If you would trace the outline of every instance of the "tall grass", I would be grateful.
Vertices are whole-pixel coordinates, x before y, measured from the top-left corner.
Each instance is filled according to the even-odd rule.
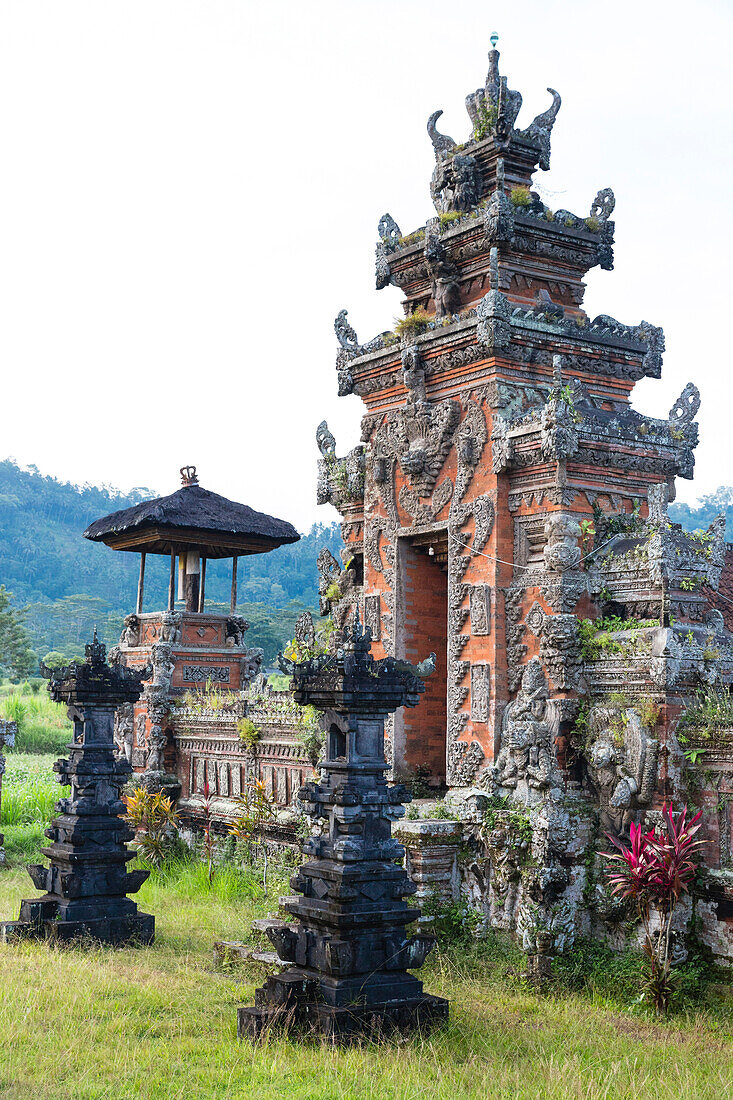
[[[29,753],[63,753],[72,736],[72,730],[63,705],[55,703],[48,695],[45,689],[35,692],[31,683],[6,687],[0,693],[0,717],[17,723],[18,731],[16,738],[15,751]]]
[[[56,781],[52,767],[55,757],[51,755],[27,755],[22,753],[12,752],[7,756],[0,803],[0,825],[5,827],[19,825],[34,825],[43,826],[49,822],[53,816],[56,802],[68,792],[69,787],[61,788]]]

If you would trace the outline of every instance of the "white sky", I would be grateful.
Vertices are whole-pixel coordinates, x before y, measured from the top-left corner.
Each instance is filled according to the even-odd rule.
[[[388,210],[407,233],[432,213],[428,187],[434,156],[424,125],[433,109],[446,109],[439,128],[462,142],[470,133],[463,97],[484,82],[491,31],[500,33],[501,70],[525,97],[520,126],[549,105],[548,84],[560,91],[564,102],[553,133],[552,172],[536,174],[548,204],[585,215],[598,188],[611,185],[616,197],[616,271],[590,273],[587,311],[663,325],[668,340],[662,382],[645,380],[636,388],[636,408],[664,416],[687,380],[696,381],[703,395],[696,481],[678,481],[678,499],[689,500],[733,479],[731,452],[730,202],[733,3],[523,1],[515,4],[451,0],[122,0],[0,0],[0,362],[2,366],[0,454],[67,480],[175,490],[179,465],[195,462],[205,486],[304,526],[337,515],[315,505],[315,427],[325,415],[343,453],[358,441],[361,400],[336,397],[334,316],[344,306],[362,341],[393,324],[401,298],[396,288],[374,291],[373,255],[378,217]]]

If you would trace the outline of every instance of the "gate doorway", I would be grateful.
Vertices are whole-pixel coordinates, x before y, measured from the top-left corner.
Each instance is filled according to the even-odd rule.
[[[433,651],[436,655],[436,670],[426,681],[426,690],[417,708],[404,708],[395,727],[395,771],[419,776],[436,789],[444,786],[446,780],[447,694],[448,544],[447,530],[417,535],[399,538],[398,569],[399,613],[398,654],[413,664],[425,658]]]

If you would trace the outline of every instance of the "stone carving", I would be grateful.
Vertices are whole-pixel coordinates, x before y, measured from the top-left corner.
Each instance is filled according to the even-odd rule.
[[[453,494],[453,485],[450,479],[446,478],[437,486],[428,502],[423,501],[417,493],[403,486],[399,495],[399,503],[403,510],[413,517],[414,526],[428,525],[434,523],[442,510],[451,499]]]
[[[491,673],[491,665],[484,663],[471,664],[470,673],[470,717],[473,722],[486,723],[489,717],[489,708]]]
[[[521,866],[525,862],[527,843],[513,826],[511,815],[505,811],[499,810],[495,815],[495,823],[492,829],[482,835],[487,856],[490,862],[490,888],[491,924],[507,930],[512,927],[521,876]]]
[[[540,643],[540,657],[556,687],[563,690],[580,688],[583,666],[578,629],[578,621],[575,615],[567,612],[546,616]]]
[[[181,628],[182,620],[181,614],[177,612],[166,611],[161,614],[161,631],[160,636],[162,641],[171,645],[180,643],[182,634]]]
[[[437,220],[429,223],[424,251],[428,273],[432,281],[432,295],[435,305],[435,318],[439,319],[458,313],[461,303],[459,284],[459,268],[449,257],[441,241]]]
[[[309,612],[304,612],[296,622],[294,630],[294,639],[299,650],[311,653],[315,646],[315,631],[312,616]]]
[[[411,386],[404,408],[390,412],[376,434],[373,449],[375,459],[397,459],[404,473],[410,477],[413,489],[423,498],[430,495],[450,449],[460,414],[460,405],[451,399],[432,404],[422,396],[422,371],[411,366],[405,373],[405,383]],[[394,489],[386,461],[381,490],[393,493]],[[398,526],[398,518],[395,512],[393,522]],[[389,502],[385,499],[385,504],[389,511]]]
[[[335,438],[330,431],[326,420],[323,420],[318,426],[316,433],[316,440],[319,451],[324,458],[331,456],[335,456],[336,442]]]
[[[245,645],[245,633],[249,628],[249,623],[241,616],[228,616],[225,626],[225,645],[228,647],[241,647]]]
[[[669,421],[676,426],[691,424],[700,408],[701,400],[698,388],[692,383],[688,383],[669,411]]]
[[[397,248],[402,237],[402,234],[399,226],[389,213],[385,213],[380,219],[378,225],[378,236],[387,251],[393,251]]]
[[[455,502],[456,506],[463,501],[487,441],[488,435],[485,415],[479,403],[472,400],[467,403],[465,414],[455,434],[455,443],[458,466],[455,491]]]
[[[510,341],[512,312],[508,300],[502,292],[492,289],[479,301],[476,311],[478,322],[476,332],[477,343],[488,349],[499,349],[508,346]]]
[[[514,208],[505,191],[503,158],[498,158],[497,163],[495,188],[486,207],[484,215],[484,230],[487,241],[491,246],[500,243],[510,243],[514,235]],[[499,291],[498,268],[491,278],[491,289]]]
[[[527,613],[525,620],[526,625],[536,637],[541,635],[547,615],[538,602],[536,600]]]
[[[596,220],[602,224],[606,223],[609,219],[615,208],[615,196],[612,188],[604,188],[597,193],[590,209],[590,218]]]
[[[490,774],[490,780],[500,787],[515,788],[521,781],[537,791],[550,787],[554,777],[554,759],[553,746],[559,723],[557,707],[550,701],[547,681],[539,660],[535,656],[524,668],[520,689],[515,700],[507,705],[503,713],[500,751]]]
[[[472,636],[484,636],[491,633],[491,604],[492,588],[487,584],[474,584],[469,587],[470,628]]]
[[[366,628],[371,632],[371,636],[374,641],[381,641],[381,602],[380,593],[366,595],[364,599],[364,618]]]
[[[544,525],[546,544],[543,554],[546,568],[551,572],[560,573],[578,568],[581,558],[581,551],[577,541],[580,537],[581,531],[577,522],[570,516],[563,512],[549,513]]]
[[[487,543],[493,529],[495,518],[495,510],[493,502],[490,497],[484,495],[456,506],[451,512],[451,519],[456,528],[460,528],[473,518],[474,524],[474,532],[473,539],[465,544],[475,552],[482,552]]]
[[[347,319],[347,309],[342,309],[338,314],[334,323],[334,329],[340,347],[350,354],[355,356],[361,354],[362,349],[359,344],[357,334]]]
[[[540,445],[543,458],[548,461],[560,461],[572,456],[577,452],[579,444],[577,422],[578,414],[568,403],[561,392],[553,390],[541,412],[540,429]]]
[[[540,151],[539,167],[545,171],[549,171],[551,150],[551,132],[561,105],[561,96],[553,89],[548,87],[547,91],[553,96],[553,102],[550,108],[535,117],[529,126],[520,135],[539,147]]]
[[[118,707],[115,713],[113,736],[116,748],[116,758],[123,758],[131,764],[134,739],[134,718],[133,705],[128,702]]]
[[[439,110],[432,113],[427,124],[427,129],[435,152],[436,160],[450,156],[456,147],[456,142],[448,136],[440,133],[437,129],[437,121],[443,114],[443,110]]]
[[[329,614],[333,600],[327,594],[332,585],[338,582],[342,572],[338,562],[328,548],[322,548],[318,556],[317,561],[319,604],[320,613],[325,616]]]
[[[499,52],[493,48],[489,53],[489,67],[485,86],[466,96],[465,103],[474,131],[475,138],[493,136],[499,146],[505,146],[510,140],[515,122],[521,108],[522,97],[519,92],[507,88],[507,78],[500,75],[498,66]]]
[[[146,772],[151,773],[163,773],[164,769],[164,754],[167,742],[167,734],[159,724],[154,724],[151,728],[149,744],[149,750],[146,762]]]
[[[505,591],[504,598],[506,640],[507,682],[510,691],[515,691],[520,684],[524,670],[522,662],[527,650],[521,639],[525,630],[525,625],[522,621],[522,611],[521,607],[523,592],[521,588],[513,588]]]
[[[245,689],[248,684],[262,675],[262,669],[264,661],[264,649],[257,647],[252,647],[247,649],[243,657],[240,658],[240,683]]]
[[[440,109],[430,116],[427,127],[434,148],[436,161],[430,185],[430,191],[436,210],[440,213],[468,211],[479,201],[480,175],[476,159],[470,155],[455,152],[456,144],[453,139],[440,133],[436,127],[437,120],[444,113]]]
[[[119,643],[121,646],[132,647],[140,644],[140,620],[136,614],[128,614],[124,619],[124,626],[121,634]]]
[[[473,785],[478,770],[484,761],[485,757],[484,751],[479,743],[475,740],[469,743],[454,738],[449,744],[447,766],[451,784],[460,787],[468,787]]]
[[[376,247],[375,260],[376,288],[381,290],[393,280],[389,262],[389,255],[399,247],[402,235],[399,227],[389,213],[383,215],[378,224],[378,242]]]
[[[627,833],[629,825],[651,801],[656,787],[659,747],[658,741],[652,737],[635,710],[596,705],[589,711],[587,720],[588,742],[585,754],[590,776],[599,798],[602,828],[616,835]]]

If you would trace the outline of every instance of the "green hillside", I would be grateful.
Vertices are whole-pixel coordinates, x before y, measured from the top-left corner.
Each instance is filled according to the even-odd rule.
[[[116,642],[124,614],[134,608],[139,562],[137,554],[117,553],[82,538],[82,532],[93,519],[157,495],[153,489],[139,488],[126,495],[108,487],[76,486],[40,474],[34,467],[23,471],[11,460],[0,462],[0,581],[12,594],[14,607],[24,609],[25,623],[38,657],[54,649],[68,656],[77,655],[95,625],[106,643]],[[303,608],[317,606],[317,554],[326,545],[337,558],[342,545],[338,525],[314,525],[299,543],[239,561],[239,609],[250,620],[249,644],[264,646],[268,661],[291,635],[293,623]],[[165,607],[169,572],[167,560],[149,557],[146,572],[145,611]],[[225,561],[207,563],[207,600],[228,604],[232,564]]]

